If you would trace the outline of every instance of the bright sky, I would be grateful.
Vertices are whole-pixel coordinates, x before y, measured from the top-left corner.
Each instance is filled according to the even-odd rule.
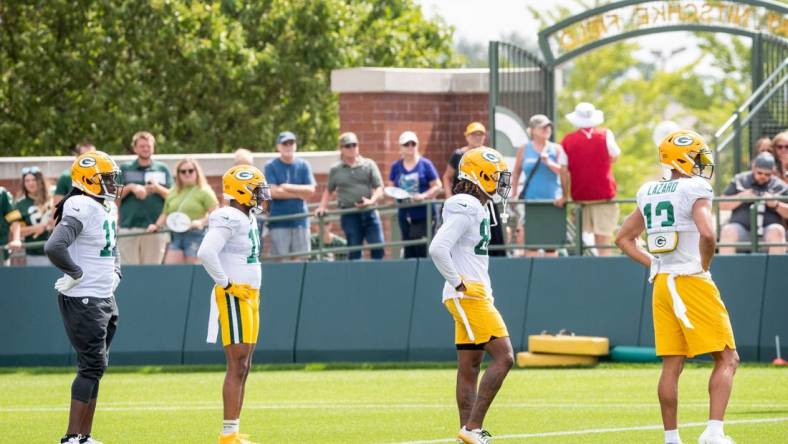
[[[443,17],[446,22],[455,27],[455,41],[461,38],[473,42],[486,43],[491,40],[500,39],[501,35],[515,32],[536,43],[539,25],[532,17],[526,5],[540,5],[542,10],[550,11],[561,5],[568,7],[575,12],[581,11],[576,2],[568,0],[416,0],[422,7],[428,17],[436,15]],[[686,50],[666,61],[667,70],[690,62],[700,53],[690,33],[663,33],[634,39],[646,49],[637,54],[645,60],[654,60],[650,50],[660,51],[666,55],[680,47],[687,46]]]

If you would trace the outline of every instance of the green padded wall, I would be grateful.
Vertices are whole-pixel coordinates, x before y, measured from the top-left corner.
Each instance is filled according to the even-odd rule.
[[[780,339],[783,359],[788,358],[788,255],[769,256],[767,262],[767,270],[761,319],[759,361],[772,361],[776,356],[775,335],[779,335]]]
[[[507,326],[514,351],[518,351],[527,348],[523,343],[525,328],[525,316],[528,297],[528,285],[534,260],[529,258],[490,258],[490,273],[493,289],[494,303],[501,314]]]
[[[570,257],[566,258],[544,258],[534,259],[531,275],[525,318],[525,330],[523,342],[527,344],[527,336],[546,330],[552,333],[565,329],[573,331],[578,335],[602,336],[609,337],[611,345],[631,345],[637,343],[640,332],[640,317],[643,301],[643,289],[647,278],[645,268],[624,257]]]
[[[552,201],[547,202],[530,202],[525,205],[525,245],[553,244],[565,244],[567,229],[566,231],[567,220],[566,207],[559,208],[554,205]]]
[[[254,362],[294,362],[294,340],[299,307],[302,281],[305,267],[304,263],[279,263],[273,264],[265,263],[263,267],[263,277],[261,293],[260,318],[261,326],[254,358]],[[211,363],[225,363],[220,335],[216,344],[206,343],[207,323],[209,314],[210,300],[213,282],[201,266],[194,274],[192,297],[184,341],[183,361],[188,364]]]
[[[67,365],[74,360],[69,359],[73,352],[65,332],[58,308],[57,293],[53,287],[54,281],[63,274],[53,267],[0,268],[0,281],[3,289],[0,298],[0,311],[4,318],[0,325],[0,336],[3,340],[0,346],[0,365],[7,366],[26,365]]]
[[[155,265],[123,266],[123,278],[116,292],[116,300],[119,312],[118,328],[111,347],[110,364],[137,364],[141,363],[180,364],[182,360],[183,337],[185,329],[191,285],[195,267],[190,265],[159,266]]]
[[[430,259],[419,259],[416,279],[415,292],[409,333],[408,352],[408,360],[415,361],[433,361],[452,360],[456,359],[456,351],[454,345],[454,324],[451,316],[441,303],[444,280],[435,267]]]
[[[372,261],[343,261],[331,263],[310,262],[306,264],[299,321],[296,337],[296,362],[318,361],[403,360],[407,359],[407,344],[417,264],[417,260],[391,260],[382,262]]]

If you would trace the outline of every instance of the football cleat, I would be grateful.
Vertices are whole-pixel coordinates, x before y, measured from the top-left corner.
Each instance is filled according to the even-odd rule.
[[[77,436],[76,437],[66,438],[65,437],[60,440],[60,444],[80,444],[80,438],[81,437]]]
[[[248,440],[249,435],[243,434],[237,433],[239,432],[236,432],[225,435],[219,435],[219,444],[258,444]]]
[[[462,443],[469,444],[488,444],[492,442],[492,435],[484,429],[478,429],[468,430],[463,426],[458,433],[457,437]]]
[[[736,444],[731,437],[723,435],[716,435],[708,434],[705,432],[701,434],[698,440],[698,444]]]
[[[90,435],[86,435],[82,437],[81,437],[79,441],[80,444],[103,444],[103,442],[96,440]]]

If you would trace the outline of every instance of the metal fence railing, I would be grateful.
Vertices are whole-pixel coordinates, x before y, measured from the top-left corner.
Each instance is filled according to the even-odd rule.
[[[419,239],[401,240],[396,216],[399,209],[423,206],[427,208],[427,227],[432,226],[437,214],[433,211],[444,201],[438,200],[394,203],[373,207],[381,216],[381,220],[389,219],[389,230],[383,234],[386,242],[342,247],[328,247],[323,243],[327,222],[339,220],[344,214],[355,214],[369,210],[355,209],[340,209],[330,210],[321,215],[310,212],[285,216],[267,217],[266,222],[294,220],[309,218],[312,225],[317,227],[317,248],[307,252],[276,255],[261,254],[261,261],[272,261],[298,259],[323,260],[332,255],[383,248],[392,251],[406,246],[417,245],[429,245],[434,234],[432,230],[427,230],[427,234]],[[515,216],[506,227],[512,232],[506,237],[510,240],[502,245],[490,245],[489,250],[505,250],[509,252],[529,250],[562,250],[568,255],[586,255],[595,250],[604,249],[617,249],[616,245],[600,245],[583,243],[583,213],[590,204],[580,204],[568,202],[566,216],[566,236],[562,242],[540,244],[528,242],[517,242],[513,231],[524,222]],[[758,205],[752,204],[749,209],[750,221],[749,239],[744,242],[718,243],[718,247],[733,247],[747,249],[751,252],[757,252],[762,248],[777,246],[788,246],[788,242],[763,243],[758,234]],[[777,197],[750,196],[746,197],[719,197],[714,199],[715,208],[719,202],[763,202],[770,199],[788,203],[788,196]],[[521,214],[525,211],[525,204],[551,204],[551,201],[531,201],[515,200],[510,202],[512,209]],[[633,209],[635,199],[615,199],[611,202],[624,206],[621,219]],[[41,247],[45,242],[40,241],[22,244],[26,248]],[[726,221],[721,220],[721,211],[714,211],[718,228]],[[148,233],[124,233],[118,237],[146,235]],[[398,257],[395,253],[388,257]],[[163,230],[157,233],[167,233]]]

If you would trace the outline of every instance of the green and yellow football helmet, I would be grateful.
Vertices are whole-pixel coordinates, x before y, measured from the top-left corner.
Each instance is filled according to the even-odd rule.
[[[458,178],[467,180],[477,185],[488,197],[492,198],[494,194],[498,194],[502,199],[507,199],[511,191],[511,172],[509,172],[501,154],[492,148],[486,147],[479,147],[470,150],[465,153],[461,159],[459,166]]]
[[[231,167],[222,177],[223,189],[223,193],[226,199],[230,200],[234,200],[245,206],[251,207],[255,213],[268,212],[271,200],[270,188],[262,172],[256,167],[249,165],[240,165]]]
[[[711,179],[714,169],[714,164],[711,151],[702,136],[692,131],[686,130],[679,130],[671,133],[663,139],[659,146],[659,160],[662,165],[673,170],[675,170],[687,176],[698,176],[707,179]]]
[[[72,185],[87,194],[101,198],[111,200],[117,199],[120,195],[122,190],[121,179],[121,171],[113,159],[108,155],[101,151],[91,151],[79,155],[72,164],[71,173]]]

